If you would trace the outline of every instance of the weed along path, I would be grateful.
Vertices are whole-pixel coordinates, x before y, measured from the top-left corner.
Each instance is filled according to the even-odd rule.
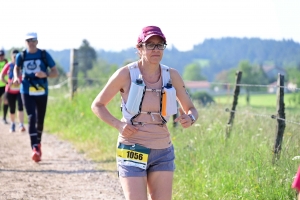
[[[117,200],[124,200],[121,188],[115,171],[102,170],[98,165],[85,158],[83,154],[77,153],[70,143],[58,139],[54,135],[44,134],[42,145],[42,162],[36,163],[31,160],[31,154],[28,132],[18,133],[20,132],[9,133],[9,125],[5,125],[1,123],[0,126],[0,200],[5,199],[51,199],[55,200],[62,199],[86,199]]]

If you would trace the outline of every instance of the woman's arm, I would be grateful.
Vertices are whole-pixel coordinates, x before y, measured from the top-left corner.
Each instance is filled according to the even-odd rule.
[[[118,92],[129,84],[130,84],[130,78],[129,71],[127,67],[123,67],[116,71],[110,78],[105,86],[96,97],[93,102],[91,106],[91,108],[95,115],[102,120],[111,126],[119,130],[119,132],[125,136],[129,136],[137,131],[137,128],[131,125],[121,121],[113,116],[108,110],[106,107],[107,105]]]
[[[173,87],[176,89],[176,93],[178,101],[182,109],[183,110],[179,109],[181,111],[180,113],[181,115],[175,119],[175,122],[180,122],[183,127],[186,128],[192,125],[192,120],[188,115],[188,114],[192,114],[194,116],[195,120],[195,122],[198,118],[198,112],[195,107],[191,100],[189,95],[185,87],[184,81],[183,80],[177,70],[171,68],[170,71]]]

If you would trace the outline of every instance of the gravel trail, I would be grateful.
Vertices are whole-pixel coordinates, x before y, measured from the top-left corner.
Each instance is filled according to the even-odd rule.
[[[51,199],[55,200],[62,199],[81,199],[124,200],[121,187],[119,183],[116,171],[101,170],[99,164],[94,163],[86,158],[84,154],[80,154],[74,149],[70,143],[61,140],[53,135],[44,133],[42,140],[42,161],[38,163],[31,161],[31,152],[28,131],[21,133],[19,132],[9,133],[9,125],[4,125],[1,121],[0,126],[0,199]]]

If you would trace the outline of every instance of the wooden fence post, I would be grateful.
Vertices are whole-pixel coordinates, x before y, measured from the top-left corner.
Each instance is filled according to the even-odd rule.
[[[72,100],[77,89],[77,85],[78,79],[77,81],[78,67],[78,50],[76,49],[71,49],[70,52],[70,69],[69,80],[70,92],[70,96],[71,100]]]
[[[236,83],[234,91],[234,96],[231,110],[229,111],[230,113],[230,117],[227,123],[226,132],[226,137],[227,139],[230,135],[230,134],[233,124],[235,112],[236,107],[238,103],[238,98],[240,91],[240,87],[239,85],[242,77],[242,73],[241,71],[237,71],[236,74]]]
[[[273,157],[273,165],[280,157],[280,153],[282,145],[282,141],[284,132],[286,125],[284,120],[280,120],[282,119],[285,119],[285,113],[284,94],[284,76],[279,73],[278,75],[277,84],[277,120],[276,133],[276,137],[274,146]]]

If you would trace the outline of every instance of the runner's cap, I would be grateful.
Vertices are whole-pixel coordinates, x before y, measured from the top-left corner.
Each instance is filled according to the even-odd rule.
[[[155,36],[160,36],[164,41],[166,44],[166,39],[160,28],[155,26],[146,26],[148,27],[144,27],[141,32],[139,36],[137,41],[138,43],[145,42],[151,37],[157,35]]]
[[[31,33],[27,33],[25,36],[25,40],[30,39],[36,38],[37,40],[37,33],[33,32],[29,32]]]

